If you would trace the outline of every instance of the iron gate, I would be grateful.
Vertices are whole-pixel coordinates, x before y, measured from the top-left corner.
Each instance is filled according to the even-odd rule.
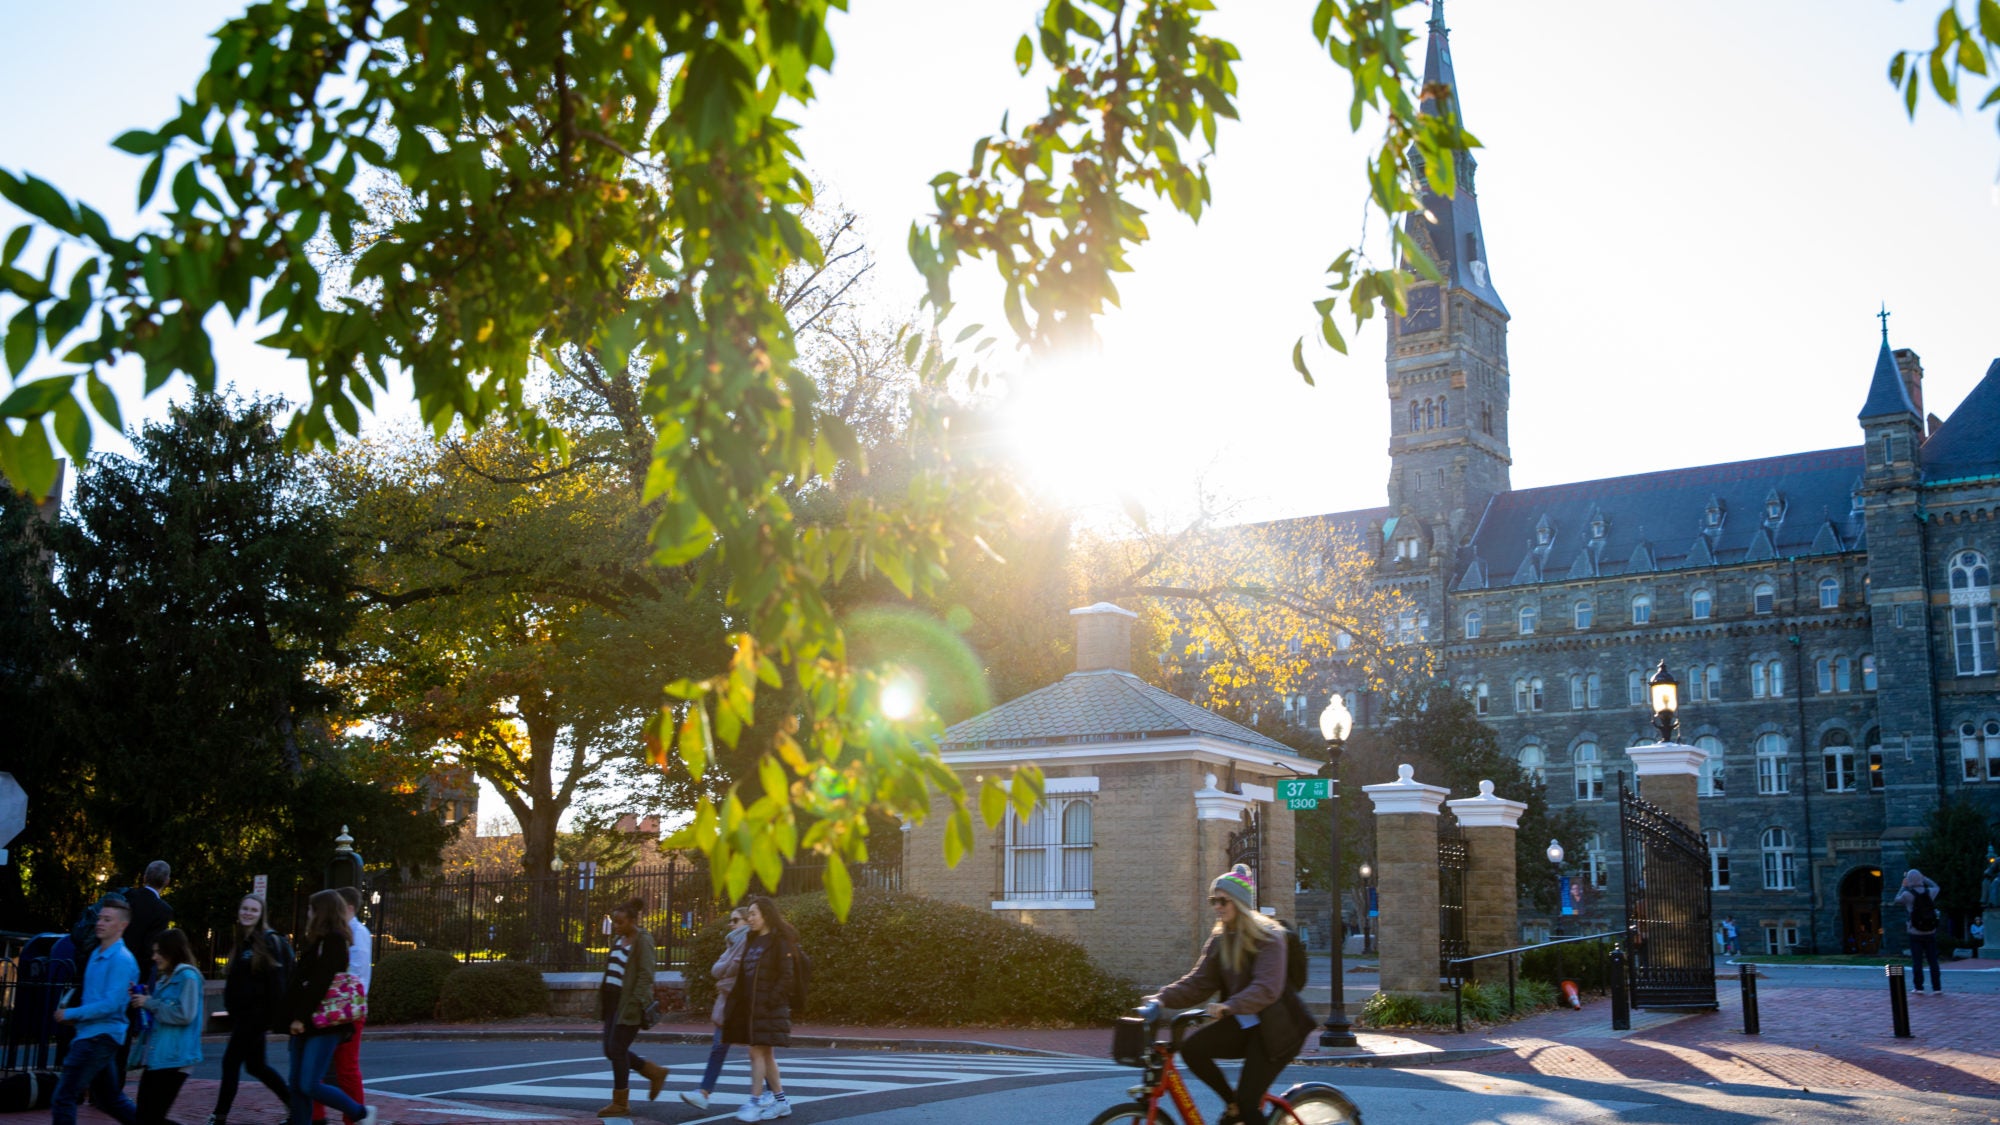
[[[1621,773],[1619,781],[1629,979],[1632,1007],[1717,1007],[1708,847],[1702,835],[1629,790]]]
[[[1439,890],[1439,972],[1441,977],[1454,976],[1449,964],[1455,959],[1469,956],[1469,946],[1466,934],[1465,890],[1466,872],[1469,866],[1469,851],[1464,835],[1455,818],[1448,813],[1441,813],[1437,819],[1437,843]]]

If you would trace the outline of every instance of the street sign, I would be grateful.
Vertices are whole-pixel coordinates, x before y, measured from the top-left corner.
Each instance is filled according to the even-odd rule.
[[[1314,798],[1287,798],[1286,803],[1288,808],[1296,810],[1307,810],[1316,809],[1319,802]]]
[[[27,795],[23,788],[10,773],[0,772],[0,847],[7,845],[25,827],[26,817]]]
[[[1332,779],[1320,777],[1280,779],[1277,783],[1276,796],[1287,801],[1308,799],[1315,800],[1332,798]],[[1294,808],[1301,807],[1293,804]]]
[[[1574,902],[1580,902],[1580,894],[1573,902],[1570,878],[1565,875],[1559,877],[1559,895],[1560,915],[1565,916],[1572,916],[1576,913]]]
[[[253,893],[262,896],[267,894],[268,880],[268,876],[263,874],[253,876]]]
[[[1370,886],[1367,890],[1367,916],[1371,918],[1379,918],[1380,914],[1376,887]]]

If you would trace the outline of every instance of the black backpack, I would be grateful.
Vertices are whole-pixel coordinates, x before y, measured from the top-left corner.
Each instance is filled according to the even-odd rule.
[[[1286,991],[1296,993],[1306,986],[1309,974],[1309,958],[1305,945],[1294,928],[1289,923],[1279,922],[1285,933],[1287,958]]]
[[[1911,927],[1920,932],[1936,931],[1938,925],[1938,916],[1932,896],[1926,891],[1919,889],[1914,892],[1909,921]]]
[[[70,935],[76,963],[80,969],[97,949],[99,944],[95,929],[99,914],[99,904],[93,903],[84,907],[70,931]]]
[[[802,1015],[805,1010],[809,992],[812,967],[810,959],[801,947],[795,943],[789,943],[788,954],[791,960],[791,978],[788,1002],[791,1017],[795,1019]]]

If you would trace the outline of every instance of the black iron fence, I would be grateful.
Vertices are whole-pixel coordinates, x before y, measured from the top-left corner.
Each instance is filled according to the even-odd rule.
[[[60,1065],[60,1050],[67,1038],[53,1016],[63,993],[76,984],[74,963],[68,956],[52,956],[60,935],[0,933],[0,1074],[28,1071],[52,1071]]]
[[[447,951],[466,962],[507,960],[549,971],[587,971],[602,967],[610,942],[609,915],[614,907],[635,898],[644,903],[643,923],[654,936],[662,968],[685,966],[694,936],[723,910],[705,868],[679,862],[664,868],[608,876],[582,869],[544,877],[483,877],[472,872],[461,878],[383,888],[371,895],[369,924],[376,937],[378,956],[399,949],[420,947]],[[901,890],[900,867],[860,865],[848,868],[856,889]],[[801,865],[787,869],[780,881],[780,896],[822,889],[823,866]]]

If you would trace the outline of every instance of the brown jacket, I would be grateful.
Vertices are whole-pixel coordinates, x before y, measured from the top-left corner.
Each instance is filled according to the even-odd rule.
[[[1282,931],[1268,936],[1245,972],[1231,972],[1223,964],[1220,935],[1211,935],[1205,944],[1195,967],[1183,977],[1162,989],[1159,995],[1162,1004],[1171,1008],[1189,1007],[1219,993],[1228,1015],[1246,1015],[1261,1013],[1283,995],[1286,978],[1286,941]]]

